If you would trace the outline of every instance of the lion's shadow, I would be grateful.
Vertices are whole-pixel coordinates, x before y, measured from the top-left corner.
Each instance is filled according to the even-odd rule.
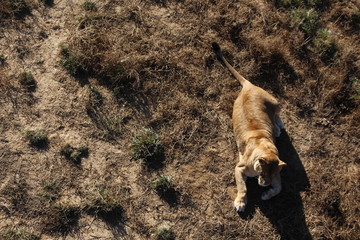
[[[279,156],[281,160],[287,163],[287,165],[281,172],[282,184],[283,188],[280,194],[267,201],[261,201],[261,195],[266,189],[259,186],[255,178],[249,178],[246,183],[248,191],[248,201],[245,212],[239,215],[245,219],[250,219],[254,216],[257,206],[263,214],[267,217],[280,235],[282,240],[293,239],[300,239],[307,240],[312,238],[306,223],[302,201],[300,194],[301,191],[306,192],[310,185],[305,170],[295,149],[286,131],[283,130],[280,137],[277,140],[277,147],[279,151]]]

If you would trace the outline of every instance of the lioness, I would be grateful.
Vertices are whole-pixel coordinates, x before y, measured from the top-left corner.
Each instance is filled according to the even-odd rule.
[[[271,95],[263,89],[252,84],[237,72],[227,61],[223,55],[220,47],[217,43],[213,43],[212,46],[219,60],[223,62],[235,77],[240,81],[242,88],[234,104],[233,109],[232,122],[237,145],[239,150],[239,161],[235,168],[235,176],[237,187],[237,196],[234,203],[237,212],[241,212],[245,210],[245,206],[247,202],[246,191],[247,191],[245,182],[248,177],[253,177],[258,176],[258,184],[265,187],[271,184],[273,187],[262,194],[262,200],[267,200],[278,194],[281,190],[281,183],[280,172],[285,163],[280,160],[278,156],[278,151],[275,145],[275,137],[279,137],[284,126],[279,116],[280,106],[277,100]]]

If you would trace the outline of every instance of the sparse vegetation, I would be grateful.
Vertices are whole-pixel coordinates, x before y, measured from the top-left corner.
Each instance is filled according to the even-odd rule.
[[[29,3],[25,0],[3,0],[1,1],[0,12],[0,17],[1,19],[12,18],[21,18],[30,13],[31,2]]]
[[[60,184],[55,180],[47,180],[49,181],[44,181],[42,184],[43,191],[42,196],[47,202],[52,202],[58,199],[60,195]]]
[[[100,106],[102,101],[99,102],[100,98],[97,99],[90,96],[88,100],[86,105],[86,109],[88,114],[96,124],[98,128],[99,128],[103,131],[102,136],[106,138],[107,139],[111,140],[115,139],[121,135],[122,125],[122,120],[117,116],[110,112],[110,113],[105,110],[105,112]]]
[[[31,72],[23,72],[19,77],[19,83],[23,86],[29,89],[32,89],[36,87],[36,81]]]
[[[97,107],[101,105],[102,105],[103,101],[103,97],[100,92],[99,89],[94,86],[90,85],[89,88],[90,92],[89,93],[89,104],[92,108]]]
[[[61,52],[62,58],[61,63],[64,68],[73,76],[75,76],[75,77],[85,72],[81,62],[80,57],[75,55],[74,53],[70,51],[69,47],[67,45],[63,44],[62,46],[61,44]]]
[[[318,16],[317,12],[313,9],[303,9],[299,8],[301,9],[296,9],[292,11],[291,15],[293,20],[295,20],[299,25],[299,30],[301,30],[305,35],[305,37],[309,37],[314,35],[315,34],[318,27]]]
[[[0,65],[4,64],[5,63],[7,58],[5,58],[7,57],[1,54],[0,55]]]
[[[296,7],[300,7],[304,6],[305,1],[303,0],[276,0],[276,3],[278,7],[285,7],[287,8],[292,7],[292,8]]]
[[[171,228],[167,227],[159,227],[161,228],[157,229],[157,236],[156,240],[175,240],[175,235],[173,231],[172,232]]]
[[[328,0],[276,0],[275,2],[278,7],[289,8],[310,7],[314,7],[319,8],[328,7],[330,1]]]
[[[65,144],[60,150],[60,154],[66,157],[66,158],[70,158],[71,155],[73,151],[73,149],[70,144]]]
[[[86,146],[82,146],[77,149],[77,150],[81,155],[83,157],[87,157],[89,153],[89,148]]]
[[[30,11],[30,7],[26,0],[15,0],[9,1],[5,0],[10,3],[8,3],[11,9],[16,16],[22,16],[24,14],[28,14]]]
[[[55,0],[38,0],[41,2],[46,5],[51,6],[53,5],[53,1]]]
[[[95,28],[100,27],[101,25],[100,20],[101,22],[101,17],[97,17],[97,15],[93,14],[84,14],[86,15],[81,15],[79,18],[79,28],[83,30],[84,29],[89,29],[90,31]],[[89,44],[86,42],[81,43],[85,45]],[[97,40],[95,39],[89,39],[92,40]],[[97,37],[96,35],[93,37]],[[93,34],[95,33],[90,33]]]
[[[86,146],[82,146],[78,148],[73,148],[70,144],[66,144],[61,148],[60,153],[62,155],[67,159],[71,161],[76,164],[80,164],[81,163],[81,159],[85,157],[88,157],[89,151],[88,147]]]
[[[119,120],[116,116],[108,118],[104,114],[101,119],[103,125],[105,130],[104,132],[104,136],[109,139],[110,139],[121,133],[121,125],[120,118]]]
[[[360,10],[359,10],[355,12],[351,15],[352,24],[358,27],[359,29],[360,25]]]
[[[31,130],[27,130],[25,133],[25,138],[29,143],[31,146],[39,148],[44,148],[48,146],[48,142],[49,142],[47,134],[44,130],[37,130],[39,131]]]
[[[134,158],[138,159],[142,158],[146,160],[151,160],[151,158],[157,155],[161,152],[163,147],[162,146],[161,142],[158,136],[152,129],[146,128],[139,134],[139,135],[134,138],[132,143],[131,146],[133,153]]]
[[[100,13],[93,13],[91,14],[86,14],[79,17],[79,26],[78,28],[82,30],[80,35],[76,38],[73,38],[69,43],[69,51],[75,53],[76,56],[82,55],[80,61],[83,68],[92,76],[96,77],[103,84],[112,90],[116,89],[118,90],[126,87],[128,91],[134,81],[134,77],[132,77],[128,74],[126,66],[121,60],[121,52],[117,50],[113,51],[108,47],[117,40],[113,38],[114,36],[104,33],[104,27],[112,27],[112,21],[122,21],[118,16],[112,16],[111,20]],[[115,96],[122,97],[119,95],[115,94]]]
[[[102,187],[96,187],[94,191],[87,196],[87,199],[83,208],[86,212],[104,217],[106,217],[106,215],[111,214],[115,212],[120,213],[123,211],[119,201],[115,196],[114,192],[115,190],[110,188]]]
[[[44,39],[47,38],[48,38],[48,34],[43,30],[42,29],[39,33],[39,37]]]
[[[180,193],[176,190],[175,189],[174,183],[171,177],[167,176],[168,175],[161,174],[151,183],[151,187],[156,191],[160,198],[169,204],[169,206],[176,206],[178,203],[178,198]]]
[[[81,212],[81,208],[77,206],[73,206],[67,203],[61,203],[63,204],[54,205],[48,210],[47,215],[47,219],[46,220],[43,224],[43,230],[46,232],[53,234],[57,234],[59,233],[65,235],[75,228],[77,227],[78,221],[80,217]]]
[[[30,231],[24,228],[9,228],[11,229],[6,229],[1,235],[3,240],[39,240],[40,238],[40,236],[32,231]]]
[[[23,47],[17,47],[16,49],[17,57],[22,60],[26,57],[25,56],[29,53],[29,50]]]
[[[86,11],[97,11],[97,8],[96,3],[89,1],[85,1],[82,6]]]
[[[164,175],[160,175],[157,179],[152,182],[151,187],[160,193],[164,193],[165,192],[170,188],[171,188],[173,184],[171,178],[168,176]]]
[[[319,29],[316,34],[314,41],[315,51],[319,53],[320,57],[323,59],[332,61],[335,58],[338,51],[338,45],[335,39],[332,35],[330,31],[327,29]]]
[[[16,211],[21,212],[26,212],[27,210],[27,206],[26,206],[29,199],[28,190],[28,186],[25,180],[23,179],[18,179],[20,180],[16,180],[10,185],[2,192],[0,192],[9,198],[11,203],[11,207]]]

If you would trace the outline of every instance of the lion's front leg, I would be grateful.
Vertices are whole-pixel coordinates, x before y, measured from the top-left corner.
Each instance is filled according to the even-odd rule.
[[[272,187],[270,189],[263,193],[261,199],[263,200],[267,200],[275,196],[280,193],[280,192],[282,188],[281,184],[281,180],[280,173],[277,173],[277,174],[273,179],[271,183]]]
[[[235,168],[235,177],[237,188],[237,196],[234,202],[234,208],[235,206],[237,212],[242,212],[245,210],[245,206],[247,202],[247,198],[246,195],[247,191],[246,186],[246,178],[247,178],[244,172],[245,171],[245,167],[242,165],[241,160],[241,154],[240,156],[240,161]]]

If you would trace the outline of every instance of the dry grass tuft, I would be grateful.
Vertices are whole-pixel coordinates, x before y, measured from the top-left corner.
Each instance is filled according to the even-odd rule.
[[[125,217],[125,212],[121,204],[121,192],[119,188],[109,187],[103,186],[98,186],[91,190],[86,196],[84,200],[83,211],[89,214],[94,215],[103,219],[106,223],[110,225],[115,226],[119,225],[119,223],[124,221]]]
[[[30,13],[30,6],[31,6],[27,0],[3,0],[1,1],[0,12],[0,19],[12,17],[21,18]]]
[[[11,229],[7,229],[2,233],[1,237],[5,240],[39,240],[40,238],[39,234],[36,233],[32,231],[30,231],[25,228],[9,228]]]
[[[76,229],[80,217],[81,209],[76,206],[72,206],[66,203],[56,205],[52,205],[46,212],[46,220],[43,224],[42,230],[51,234],[58,235],[56,234],[66,235],[74,229]]]
[[[60,150],[60,154],[64,156],[65,158],[69,160],[75,164],[79,164],[81,163],[81,159],[84,158],[88,157],[89,153],[89,148],[86,146],[82,146],[78,148],[75,148],[73,147],[69,144],[65,144]]]

